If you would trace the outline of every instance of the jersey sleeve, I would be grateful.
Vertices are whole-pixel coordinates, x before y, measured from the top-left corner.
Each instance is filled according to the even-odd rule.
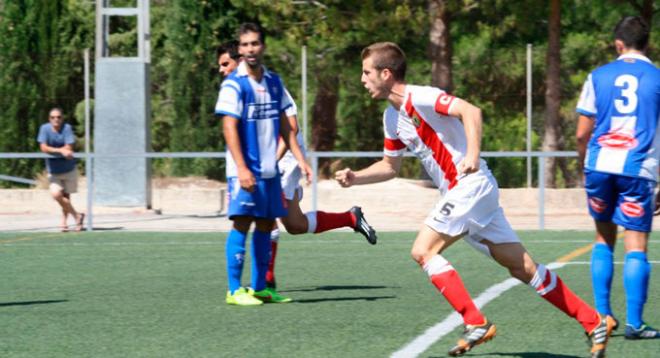
[[[38,144],[39,143],[45,143],[47,142],[47,138],[46,129],[47,131],[46,125],[45,125],[40,126],[40,127],[37,139]]]
[[[215,108],[215,114],[221,116],[228,115],[240,119],[241,117],[243,103],[240,99],[241,95],[241,89],[239,84],[235,80],[228,78],[222,82],[219,92],[218,99]]]
[[[289,107],[285,109],[285,113],[287,117],[296,116],[297,116],[297,107],[289,92],[286,88],[284,88],[283,103],[285,100],[289,101],[290,105]]]
[[[443,91],[441,91],[438,95],[435,100],[434,107],[435,112],[448,117],[451,110],[460,100],[460,99],[454,96]]]
[[[65,144],[74,144],[75,142],[75,138],[71,125],[67,124],[66,124],[63,129],[64,138]]]
[[[595,91],[592,79],[592,75],[590,74],[584,84],[577,106],[576,111],[580,114],[587,116],[592,117],[596,116],[597,110],[595,105],[596,101]]]
[[[405,151],[406,146],[398,137],[396,133],[396,124],[398,120],[398,113],[390,105],[385,111],[383,115],[384,129],[384,149],[383,151],[384,155],[392,157],[399,157],[403,155]]]

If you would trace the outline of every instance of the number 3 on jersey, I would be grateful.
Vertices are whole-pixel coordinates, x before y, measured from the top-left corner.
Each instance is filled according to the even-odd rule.
[[[638,98],[636,92],[638,88],[638,79],[631,75],[622,75],[617,77],[614,83],[616,87],[621,88],[621,96],[625,98],[625,100],[619,99],[614,100],[615,107],[619,113],[624,114],[632,113],[636,110],[638,102]]]

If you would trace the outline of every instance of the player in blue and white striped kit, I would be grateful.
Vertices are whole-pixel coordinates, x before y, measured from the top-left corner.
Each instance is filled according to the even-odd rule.
[[[652,225],[654,206],[654,190],[658,177],[658,165],[660,142],[658,121],[660,116],[660,70],[644,54],[649,40],[649,28],[640,17],[625,17],[616,26],[614,43],[619,56],[617,60],[594,70],[586,80],[577,107],[579,119],[576,135],[580,160],[584,167],[585,181],[589,211],[595,221],[596,237],[591,260],[592,281],[597,311],[603,314],[614,315],[610,306],[610,292],[613,273],[613,254],[617,233],[617,224],[625,229],[624,239],[625,255],[623,274],[627,310],[625,338],[630,339],[660,338],[660,333],[643,322],[642,317],[643,308],[646,301],[651,267],[647,259],[647,244]]]
[[[285,116],[285,111],[291,104],[279,76],[268,70],[261,64],[265,47],[263,30],[255,24],[247,23],[239,27],[239,51],[243,58],[237,69],[222,82],[215,113],[223,119],[223,131],[227,145],[227,173],[229,200],[228,216],[234,223],[227,239],[226,250],[229,289],[226,299],[227,303],[245,306],[258,305],[264,302],[288,302],[292,300],[278,294],[274,289],[266,287],[266,274],[271,253],[270,232],[276,219],[287,215],[282,192],[277,164],[277,144],[280,135],[297,160],[304,174],[311,175],[311,169],[307,163]],[[245,239],[253,221],[256,227],[252,238],[252,266],[251,289],[240,287],[245,251]]]

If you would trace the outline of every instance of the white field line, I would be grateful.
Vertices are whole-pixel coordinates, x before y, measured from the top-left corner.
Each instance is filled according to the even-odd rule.
[[[6,243],[0,240],[0,246],[177,246],[175,245],[187,246],[225,245],[225,238],[218,238],[217,241],[192,241],[188,242],[184,241],[156,242],[131,242],[127,241],[123,242],[104,242],[64,243],[60,242],[40,243],[15,242],[9,238]],[[282,241],[295,240],[295,243],[306,244],[331,244],[336,245],[338,240],[327,240],[320,237],[317,239],[300,239],[291,237],[281,238]],[[574,243],[586,243],[593,242],[593,240],[540,240],[538,241],[530,241],[529,244],[544,243],[551,244]],[[363,245],[365,242],[362,236],[356,236],[356,240],[339,240],[343,244],[358,244]],[[409,246],[410,242],[403,242],[404,245]],[[29,241],[41,239],[42,238],[36,237]]]
[[[451,332],[457,327],[463,324],[462,319],[457,312],[453,312],[442,321],[426,330],[423,334],[419,336],[402,348],[391,355],[391,358],[412,358],[418,356],[443,337]],[[488,288],[474,300],[477,307],[481,308],[508,290],[522,283],[522,282],[514,278],[510,278]],[[550,269],[558,269],[566,265],[589,265],[590,261],[573,261],[560,263],[554,262],[546,266]],[[618,265],[623,265],[622,260],[613,262]],[[648,261],[652,264],[660,264],[660,261]]]

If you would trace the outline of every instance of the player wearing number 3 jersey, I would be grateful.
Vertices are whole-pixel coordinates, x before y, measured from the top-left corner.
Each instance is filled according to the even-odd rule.
[[[660,114],[660,72],[643,53],[647,46],[649,35],[649,28],[640,17],[626,17],[615,27],[615,47],[620,56],[615,61],[600,67],[589,75],[584,85],[577,108],[580,115],[577,129],[578,151],[584,167],[585,181],[589,211],[594,219],[597,233],[592,255],[592,281],[597,310],[602,314],[613,315],[610,305],[610,291],[613,274],[613,254],[617,233],[617,224],[625,228],[625,256],[623,274],[627,310],[625,337],[629,339],[660,338],[659,331],[643,324],[642,313],[647,296],[650,273],[650,265],[647,259],[648,234],[651,230],[654,207],[654,190],[657,181],[660,138],[657,134]]]
[[[431,282],[461,316],[465,324],[465,331],[456,345],[449,350],[450,356],[462,355],[477,345],[492,339],[496,332],[495,325],[476,307],[456,270],[442,255],[444,250],[461,238],[509,270],[512,276],[528,284],[543,298],[579,322],[592,340],[593,357],[602,357],[614,323],[613,317],[600,315],[570,290],[556,274],[541,264],[534,262],[507,221],[499,204],[497,183],[480,156],[481,124],[481,110],[468,102],[448,94],[438,88],[409,85],[405,83],[406,61],[403,51],[395,44],[386,42],[371,45],[362,51],[362,83],[374,99],[386,99],[390,104],[384,115],[384,158],[364,169],[355,172],[350,169],[339,170],[334,177],[343,187],[379,182],[395,177],[401,165],[404,151],[408,149],[418,157],[442,194],[442,198],[427,218],[412,247],[412,257],[426,272]]]

